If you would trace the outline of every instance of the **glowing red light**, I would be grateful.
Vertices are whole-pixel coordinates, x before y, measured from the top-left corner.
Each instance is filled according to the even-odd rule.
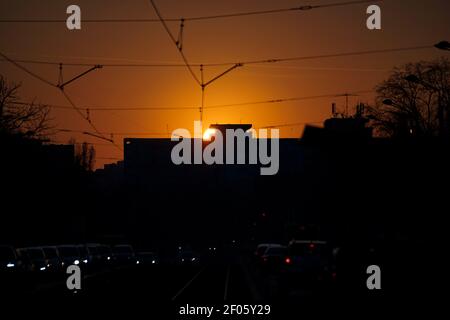
[[[312,243],[308,246],[312,249],[316,248],[315,247],[315,244]]]
[[[286,265],[287,264],[290,264],[291,262],[291,260],[288,256],[285,260]]]

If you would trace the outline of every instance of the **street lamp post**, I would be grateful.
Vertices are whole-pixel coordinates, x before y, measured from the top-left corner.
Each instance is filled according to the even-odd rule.
[[[401,126],[399,131],[403,133],[406,132],[408,136],[413,134],[413,125],[411,122],[411,118],[410,120],[409,115],[402,115],[399,112],[398,114]],[[402,107],[391,99],[387,98],[382,101],[384,105],[396,107],[401,111]],[[404,130],[406,126],[406,131],[402,131]],[[408,113],[407,110],[406,113]]]
[[[450,42],[446,41],[442,41],[436,44],[435,43],[435,48],[440,49],[438,50],[450,51]],[[444,123],[444,112],[442,102],[442,98],[440,92],[441,91],[438,91],[439,97],[438,95],[439,103],[439,108],[442,109],[442,115],[440,113],[439,116],[442,116],[442,122]],[[444,124],[445,127],[444,132],[445,130],[446,137],[448,134],[448,130],[447,126],[449,125],[450,121],[450,110],[447,110],[447,123]]]
[[[416,75],[412,74],[405,77],[405,80],[410,81],[408,82],[419,84],[426,88],[427,88],[437,93],[438,97],[438,116],[439,132],[439,136],[442,137],[446,136],[447,132],[447,128],[444,115],[444,108],[442,100],[441,91],[439,88],[432,84],[427,82],[422,79],[419,79]]]
[[[435,48],[442,50],[450,51],[450,43],[447,41],[442,41],[434,45]]]

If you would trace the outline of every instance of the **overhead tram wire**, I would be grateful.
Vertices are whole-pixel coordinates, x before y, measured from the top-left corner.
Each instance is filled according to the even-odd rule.
[[[240,103],[221,104],[206,106],[205,109],[214,109],[234,107],[240,107],[263,104],[272,104],[290,102],[295,101],[331,98],[349,95],[355,95],[372,93],[374,90],[361,90],[357,91],[344,93],[338,93],[318,95],[283,98],[244,102]],[[199,107],[191,106],[184,106],[180,107],[172,106],[168,107],[138,106],[84,106],[78,110],[82,110],[88,109],[91,111],[98,111],[102,112],[115,111],[148,111],[181,110],[197,110]],[[72,107],[59,105],[40,103],[51,108],[62,109],[72,109]],[[27,106],[31,104],[28,102],[17,101],[10,104]]]
[[[156,136],[160,136],[167,135],[167,132],[100,132],[103,134],[111,134],[119,136],[136,135]],[[92,133],[88,131],[79,130],[63,128],[61,129],[57,129],[58,132],[67,133],[81,133],[87,135],[91,135]]]
[[[258,64],[268,64],[293,61],[311,60],[329,58],[366,55],[384,53],[421,50],[434,48],[434,45],[421,45],[419,46],[404,47],[396,48],[380,49],[360,51],[352,51],[348,52],[336,53],[317,55],[304,56],[281,58],[275,58],[256,60],[250,60],[238,62],[230,62],[214,63],[204,64],[204,66],[214,67],[223,66],[228,66],[233,64],[240,63],[245,66],[245,65]]]
[[[319,59],[366,55],[387,53],[431,49],[435,47],[435,45],[420,45],[415,46],[392,48],[357,51],[352,51],[317,55],[313,55],[292,57],[274,58],[255,60],[245,60],[233,62],[225,62],[196,64],[189,64],[190,67],[209,67],[232,66],[240,64],[244,66],[246,65],[259,64],[269,64],[293,61],[312,60]],[[96,65],[100,65],[103,67],[134,67],[138,68],[151,67],[186,67],[186,64],[167,64],[147,63],[149,64],[141,63],[136,64],[130,63],[125,64],[123,63],[119,64],[111,63],[77,63],[63,62],[63,66],[76,66],[91,67]],[[39,60],[14,59],[15,64],[18,62],[26,64],[38,64],[59,66],[62,62]],[[10,60],[3,58],[7,61],[11,61]]]
[[[289,102],[295,101],[316,99],[329,98],[338,97],[346,94],[338,93],[340,94],[330,94],[310,96],[296,97],[265,100],[249,102],[229,104],[213,105],[206,107],[208,109],[235,107],[254,105],[265,104],[273,104]],[[352,93],[356,95],[360,94],[364,94],[373,92],[373,90],[360,90]]]
[[[101,66],[106,67],[186,67],[185,64],[167,63],[102,63]],[[56,65],[60,66],[61,62],[51,61],[45,60],[23,59],[14,59],[15,62],[26,64],[50,65]],[[79,63],[63,62],[62,64],[66,67],[91,67],[99,64],[96,63]],[[190,64],[193,66],[199,66],[199,64]]]
[[[255,127],[255,129],[265,129],[283,127],[289,127],[300,126],[310,124],[322,124],[324,121],[308,121],[306,122],[284,123],[272,125],[265,126]],[[127,135],[134,136],[167,136],[168,132],[112,132],[111,134],[122,136],[129,136]],[[59,132],[68,132],[68,133],[72,132],[85,134],[89,135],[91,133],[84,131],[80,130],[64,129],[58,129]],[[85,142],[88,144],[98,145],[102,145],[106,146],[110,144],[104,144]],[[51,142],[64,143],[60,141],[53,141]],[[78,144],[83,144],[79,142],[75,142]]]
[[[320,5],[303,5],[295,7],[275,9],[258,11],[253,11],[236,13],[213,15],[209,16],[185,18],[185,21],[196,21],[218,19],[240,17],[259,15],[274,14],[290,12],[301,11],[306,11],[314,9],[328,8],[335,7],[355,5],[367,3],[380,2],[384,0],[359,0],[353,1],[339,2],[327,4]]]
[[[324,122],[322,121],[316,121],[312,122],[303,122],[289,123],[275,124],[277,125],[262,126],[255,129],[267,129],[285,127],[293,127],[306,125],[311,124],[321,124]]]
[[[209,15],[201,16],[196,16],[184,18],[168,18],[162,20],[165,22],[178,22],[214,20],[229,18],[234,18],[251,16],[262,15],[277,14],[302,11],[306,11],[314,9],[321,9],[337,7],[357,5],[367,3],[380,2],[384,0],[358,0],[356,1],[352,1],[338,2],[326,4],[310,5],[302,5],[294,7],[252,11],[238,12],[226,14]],[[132,18],[125,18],[121,19],[83,19],[83,23],[155,23],[160,22],[160,19],[156,19],[152,18],[148,19]],[[0,23],[65,23],[67,19],[0,19]]]
[[[83,119],[87,121],[90,126],[95,132],[95,134],[89,134],[90,136],[110,142],[111,144],[121,151],[122,151],[122,148],[114,142],[114,140],[104,136],[104,133],[100,132],[88,116],[86,116],[80,111],[84,109],[82,109],[77,106],[69,96],[63,89],[60,89],[60,91],[71,106]]]
[[[215,105],[208,107],[211,108],[232,107],[250,105],[287,102],[292,101],[314,99],[329,98],[342,97],[352,95],[357,96],[361,94],[372,93],[374,90],[361,90],[359,91],[355,91],[351,93],[342,93],[319,95],[288,98],[267,100],[263,101],[259,101],[233,104]],[[163,136],[167,135],[167,132],[101,132],[101,134],[109,134],[121,136],[136,135],[147,136]],[[298,126],[310,124],[318,124],[324,121],[309,121],[307,122],[286,123],[273,125],[258,127],[261,128],[266,128],[289,127]],[[80,130],[66,129],[59,129],[58,132],[75,132],[82,133],[88,135],[92,135],[92,133]],[[125,111],[128,109],[119,108],[119,110],[123,110]],[[91,108],[95,110],[95,107],[91,107]]]
[[[104,143],[90,142],[84,141],[86,142],[72,142],[68,141],[56,140],[50,139],[52,140],[45,141],[47,142],[55,144],[72,145],[82,145],[84,144],[97,146],[104,147],[114,147],[114,145],[110,143]]]
[[[61,91],[63,95],[69,103],[73,109],[77,111],[78,114],[87,121],[94,130],[96,133],[100,134],[100,132],[92,122],[90,119],[89,119],[82,113],[80,108],[78,108],[72,100],[63,89]],[[112,142],[111,139],[110,142]]]
[[[166,111],[177,110],[198,110],[198,107],[192,106],[193,107],[188,106],[182,107],[184,106],[178,107],[172,106],[164,107],[154,106],[156,107],[151,106],[147,107],[129,106],[130,107],[124,106],[120,106],[116,107],[112,106],[84,106],[78,110],[81,110],[79,111],[88,109],[91,111],[163,111],[168,110]],[[60,109],[74,109],[70,106],[41,103],[40,104],[47,106],[51,108]],[[10,103],[16,105],[27,106],[32,103],[19,101]]]
[[[51,86],[56,87],[57,87],[57,85],[40,76],[26,68],[21,65],[15,61],[11,59],[5,55],[1,52],[0,51],[0,56],[6,61],[7,61],[23,71],[35,78]]]
[[[198,83],[201,88],[201,104],[199,109],[200,115],[200,122],[202,122],[203,118],[205,98],[205,91],[206,87],[235,69],[242,66],[242,63],[237,63],[230,67],[229,67],[224,71],[215,76],[210,80],[205,82],[204,77],[204,66],[202,63],[200,66],[200,71],[201,75],[200,80],[196,75],[183,52],[182,45],[172,34],[166,23],[163,19],[161,14],[158,9],[154,1],[155,0],[149,0],[152,6],[165,29],[168,34],[177,48],[182,57],[185,64],[195,81]],[[182,33],[184,26],[185,19],[181,19],[180,34]]]
[[[87,121],[90,126],[95,132],[95,134],[89,133],[84,133],[96,138],[104,140],[109,142],[113,145],[119,150],[122,151],[122,148],[114,142],[114,140],[104,136],[104,134],[97,129],[97,128],[88,116],[85,116],[81,111],[81,110],[73,101],[61,87],[60,90],[61,92],[65,98],[69,103],[73,109],[77,111],[77,112],[83,119]]]
[[[103,160],[111,160],[115,161],[114,160],[118,161],[123,160],[122,158],[110,157],[97,157],[94,159]]]
[[[64,90],[64,86],[59,85],[51,82],[31,71],[15,61],[11,59],[0,51],[0,56],[4,59],[30,75],[35,78],[49,85],[58,89],[63,95],[73,109],[85,120],[86,120],[98,135],[96,137],[110,142],[114,145],[120,150],[121,149],[113,140],[103,136],[89,118],[82,113],[80,108],[78,108],[71,98],[67,94]],[[66,83],[68,83],[80,77],[79,75],[73,79]],[[82,74],[83,76],[86,72]]]
[[[158,9],[153,0],[150,0],[150,2],[161,23],[172,41],[177,48],[183,60],[185,65],[198,85],[202,86],[202,82],[200,80],[194,72],[186,57],[183,52],[182,47],[179,46],[179,44],[178,40],[174,37]]]

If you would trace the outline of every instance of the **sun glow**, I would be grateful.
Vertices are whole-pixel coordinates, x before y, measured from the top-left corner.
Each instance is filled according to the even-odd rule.
[[[211,139],[215,134],[217,130],[212,128],[208,128],[204,133],[203,136],[203,140],[208,141],[212,140]]]

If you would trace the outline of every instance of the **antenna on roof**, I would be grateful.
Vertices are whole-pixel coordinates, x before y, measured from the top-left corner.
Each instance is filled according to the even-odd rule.
[[[364,103],[359,103],[356,107],[356,115],[357,117],[361,117],[363,116],[365,111],[365,107]]]

